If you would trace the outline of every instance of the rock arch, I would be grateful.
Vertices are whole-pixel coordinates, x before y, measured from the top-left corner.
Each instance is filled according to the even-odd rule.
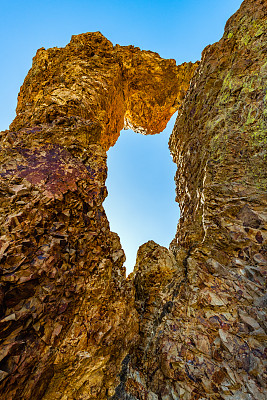
[[[76,140],[86,145],[86,134],[88,143],[98,143],[106,150],[115,144],[121,130],[130,126],[133,130],[147,134],[154,134],[162,131],[172,115],[179,107],[189,86],[189,83],[198,64],[187,63],[177,66],[175,60],[164,60],[156,53],[149,51],[143,51],[133,46],[115,46],[99,32],[74,35],[69,44],[64,48],[39,49],[33,60],[33,65],[26,78],[18,96],[17,115],[11,126],[12,131],[43,124],[54,125],[67,123],[71,128]],[[72,143],[75,138],[70,136],[69,142]],[[52,141],[58,140],[53,133]],[[76,128],[78,118],[80,130]],[[61,139],[60,143],[67,145]]]
[[[5,398],[70,398],[79,397],[105,398],[113,393],[122,360],[137,339],[138,319],[134,304],[133,286],[125,281],[124,256],[118,236],[110,231],[102,203],[106,195],[106,150],[115,143],[124,124],[143,133],[154,134],[163,130],[171,115],[176,111],[185,95],[197,64],[176,65],[174,60],[162,60],[158,54],[132,47],[113,46],[100,32],[75,35],[65,48],[39,49],[18,96],[17,115],[8,132],[3,132],[2,173],[3,193],[1,206],[4,217],[1,226],[1,253],[3,269],[2,286],[2,325],[3,333],[2,388]]]
[[[239,10],[228,22],[222,39],[204,50],[200,65],[186,64],[177,67],[173,61],[161,59],[158,55],[131,47],[114,46],[99,33],[78,35],[63,49],[39,50],[19,95],[16,117],[9,131],[1,132],[1,236],[0,240],[1,274],[1,317],[0,388],[3,399],[156,399],[264,399],[264,368],[265,313],[266,221],[266,112],[266,2],[262,0],[245,0]],[[132,279],[125,280],[123,264],[124,254],[117,235],[111,232],[102,205],[105,194],[105,150],[114,144],[124,124],[149,134],[160,132],[181,102],[182,107],[170,140],[170,149],[178,166],[177,193],[182,213],[176,237],[168,250],[150,241],[139,249],[136,268]]]

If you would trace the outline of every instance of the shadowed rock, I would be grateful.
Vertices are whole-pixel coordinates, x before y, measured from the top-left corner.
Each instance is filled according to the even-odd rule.
[[[155,53],[128,46],[114,46],[98,32],[74,36],[66,47],[38,51],[19,94],[17,114],[10,131],[1,132],[0,175],[0,251],[1,273],[0,298],[0,392],[3,399],[83,400],[88,399],[138,400],[213,399],[264,400],[266,388],[265,362],[266,320],[266,132],[266,32],[267,6],[265,0],[245,0],[238,11],[228,20],[222,40],[204,49],[200,63],[176,66],[174,60],[163,60]],[[106,150],[115,143],[122,127],[131,127],[137,132],[152,134],[162,131],[171,115],[181,107],[169,144],[177,169],[177,199],[182,210],[176,236],[168,250],[150,241],[139,248],[134,274],[125,279],[124,256],[118,236],[111,232],[102,204],[106,194]]]
[[[105,180],[107,171],[105,150],[115,143],[122,128],[130,126],[138,132],[153,134],[162,130],[183,99],[197,64],[185,64],[177,67],[174,60],[163,60],[158,54],[132,47],[113,46],[100,32],[74,36],[66,47],[38,51],[18,97],[17,115],[9,130],[1,133],[1,224],[0,250],[1,268],[1,318],[0,389],[3,399],[105,399],[113,395],[119,380],[118,376],[121,362],[138,339],[138,315],[134,305],[134,289],[132,283],[125,279],[124,256],[118,236],[111,232],[102,204],[106,196]]]

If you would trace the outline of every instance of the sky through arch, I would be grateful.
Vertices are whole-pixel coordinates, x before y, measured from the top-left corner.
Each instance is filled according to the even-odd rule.
[[[117,143],[108,152],[108,175],[107,182],[108,196],[103,204],[110,222],[111,230],[119,234],[122,246],[126,254],[126,261],[125,265],[128,273],[132,271],[135,264],[136,254],[139,246],[149,240],[153,240],[166,248],[174,237],[179,216],[179,208],[175,200],[175,187],[174,178],[176,167],[172,160],[168,146],[168,140],[176,119],[177,113],[175,113],[162,133],[154,135],[141,135],[130,130],[122,131]]]
[[[7,129],[14,118],[18,91],[31,65],[32,59],[39,47],[63,47],[70,41],[71,35],[87,32],[100,31],[114,44],[138,46],[142,49],[158,52],[161,57],[175,59],[179,64],[200,59],[203,48],[221,39],[226,21],[240,6],[242,0],[225,0],[221,1],[207,0],[97,0],[48,0],[44,1],[28,0],[1,1],[0,47],[1,51],[0,76],[0,130]],[[128,251],[127,247],[131,237],[135,248],[149,239],[153,239],[163,245],[168,246],[174,235],[179,216],[178,207],[174,202],[175,195],[173,178],[176,166],[172,163],[167,144],[171,128],[169,123],[167,130],[159,135],[143,137],[137,134],[128,132],[122,133],[115,147],[109,150],[108,159],[111,164],[108,180],[109,198],[104,205],[111,223],[111,228],[116,232],[116,224],[122,226],[118,231],[121,237],[122,244],[128,254],[127,266],[132,269],[135,256]],[[133,159],[132,166],[133,170],[141,170],[135,199],[133,195],[126,202],[124,211],[116,193],[112,193],[117,186],[121,187],[120,179],[115,172],[111,173],[113,168],[125,168],[115,165],[120,161],[116,156],[117,151],[122,152],[121,157],[126,156],[127,152],[122,146],[127,142],[130,149],[128,157]],[[164,147],[169,164],[168,178],[165,183],[161,179],[162,190],[157,192],[157,186],[149,201],[146,196],[145,191],[148,187],[144,172],[149,172],[152,154],[154,158],[154,170],[158,169],[160,159],[162,164],[161,147]],[[155,226],[162,214],[166,220],[171,219],[169,228]],[[148,216],[157,199],[154,218]],[[121,172],[128,173],[128,184],[134,185],[134,179],[130,180],[130,172],[126,170]],[[133,214],[134,220],[132,224],[123,216]],[[144,235],[148,226],[152,227],[150,237]],[[169,206],[165,208],[165,197],[169,192]],[[136,152],[135,147],[147,155],[142,157]],[[155,178],[146,178],[153,185]],[[141,229],[139,222],[146,221]],[[120,211],[122,215],[114,222]],[[126,185],[120,189],[127,191]],[[172,218],[167,213],[172,210]],[[128,236],[123,237],[124,230]],[[155,176],[159,176],[159,172],[155,172]],[[162,239],[157,233],[163,234]],[[143,160],[149,164],[143,165]],[[166,170],[162,166],[162,173]],[[168,186],[165,190],[164,183]]]

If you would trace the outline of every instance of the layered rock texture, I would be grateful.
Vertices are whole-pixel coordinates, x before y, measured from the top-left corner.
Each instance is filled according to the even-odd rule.
[[[161,132],[184,98],[197,64],[176,65],[175,60],[163,60],[155,53],[143,51],[132,46],[127,47],[113,46],[100,32],[74,36],[65,49],[39,49],[19,94],[17,114],[10,131],[3,132],[1,136],[1,237],[0,241],[1,273],[1,373],[0,391],[3,399],[105,399],[111,397],[120,381],[119,376],[122,361],[138,340],[139,320],[135,305],[133,283],[125,279],[124,255],[118,236],[111,232],[102,204],[106,196],[105,182],[107,171],[105,150],[115,143],[122,128],[131,126],[137,131],[150,134]]]
[[[266,146],[267,4],[265,0],[245,0],[235,15],[227,22],[223,39],[203,51],[201,63],[176,65],[174,60],[163,60],[155,53],[128,46],[114,46],[98,32],[74,36],[65,49],[39,49],[20,92],[16,117],[9,130],[1,133],[0,240],[1,283],[0,290],[0,393],[3,400],[30,399],[168,400],[219,399],[264,400],[266,393],[266,262]],[[151,241],[139,248],[134,274],[125,278],[124,255],[118,236],[111,232],[102,204],[106,194],[106,150],[115,143],[123,126],[145,134],[154,134],[163,130],[171,115],[181,108],[169,144],[177,169],[177,199],[182,210],[176,236],[168,250]]]

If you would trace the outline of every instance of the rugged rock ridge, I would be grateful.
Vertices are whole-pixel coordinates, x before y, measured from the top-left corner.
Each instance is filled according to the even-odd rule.
[[[155,53],[142,51],[132,47],[114,46],[99,33],[78,35],[63,49],[39,50],[19,95],[17,114],[10,131],[1,133],[1,236],[0,240],[1,274],[1,314],[0,389],[3,399],[104,399],[123,400],[264,399],[266,387],[265,343],[266,339],[266,166],[266,37],[267,5],[265,0],[245,0],[235,15],[227,22],[223,39],[204,50],[200,64],[185,64],[177,67],[173,60],[163,60]],[[168,250],[151,241],[140,247],[133,276],[125,280],[124,255],[117,235],[111,232],[102,205],[105,195],[106,159],[105,150],[114,144],[123,126],[129,126],[143,133],[161,132],[172,113],[182,105],[170,142],[170,149],[177,166],[177,197],[182,211],[176,237]]]
[[[156,279],[155,265],[166,263],[160,247],[151,254],[150,245],[139,254],[135,275],[136,305],[141,317],[140,328],[141,339],[128,364],[121,393],[115,399],[242,399],[264,399],[266,395],[266,291],[266,190],[267,184],[266,152],[267,136],[266,100],[267,66],[266,59],[267,1],[247,1],[243,2],[239,11],[227,22],[223,39],[203,51],[201,62],[193,78],[169,142],[171,152],[178,168],[176,176],[177,198],[182,212],[176,237],[169,248],[176,258],[177,270],[164,286],[150,288],[150,282],[162,280]],[[153,259],[153,267],[147,270]]]
[[[176,65],[174,60],[163,60],[155,53],[143,51],[132,46],[125,47],[115,46],[99,33],[89,33],[73,37],[69,45],[62,49],[39,49],[19,94],[17,116],[11,126],[11,130],[1,133],[1,231],[0,246],[1,268],[1,317],[0,390],[2,399],[105,399],[113,395],[118,384],[121,362],[138,339],[138,315],[134,305],[134,286],[125,279],[124,256],[118,236],[111,232],[102,204],[106,195],[106,150],[114,144],[124,124],[144,133],[157,133],[161,131],[184,97],[197,64]]]
[[[39,49],[33,60],[33,65],[26,78],[18,96],[17,115],[9,129],[21,132],[25,128],[42,126],[42,133],[38,132],[34,139],[40,143],[49,141],[49,131],[53,143],[57,142],[65,146],[76,142],[85,145],[95,143],[100,144],[105,150],[114,145],[122,129],[129,127],[134,130],[146,134],[154,134],[162,131],[173,114],[179,107],[189,86],[189,83],[198,64],[186,63],[176,67],[175,60],[164,60],[156,53],[149,51],[141,51],[133,46],[115,46],[99,32],[73,36],[69,44],[64,48]],[[29,141],[33,143],[33,133]],[[63,124],[64,130],[60,129]]]

